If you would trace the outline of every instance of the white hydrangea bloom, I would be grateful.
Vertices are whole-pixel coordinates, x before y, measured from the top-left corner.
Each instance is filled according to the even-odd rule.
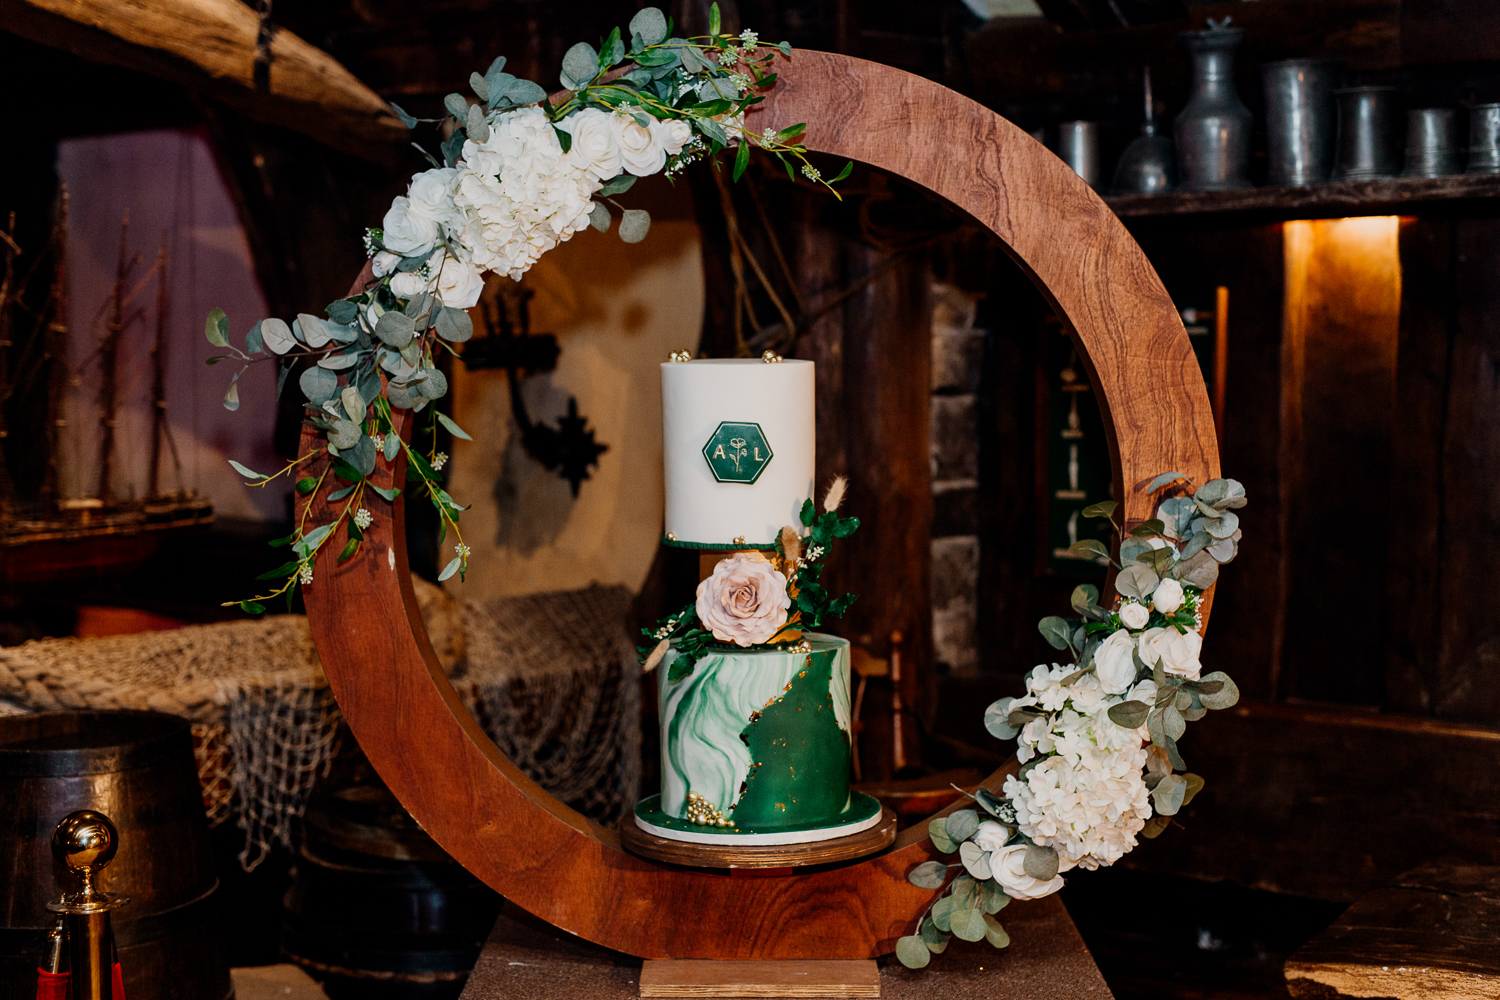
[[[592,195],[601,185],[582,164],[564,155],[553,127],[540,108],[530,107],[492,115],[489,136],[482,144],[467,140],[455,184],[454,201],[462,222],[455,239],[475,267],[519,278],[541,255],[588,226]]]
[[[1051,754],[1031,769],[1023,779],[1013,776],[1006,779],[1004,791],[1016,810],[1020,830],[1039,844],[1055,847],[1066,865],[1089,869],[1112,864],[1136,845],[1136,835],[1151,816],[1149,794],[1142,776],[1147,753],[1139,731],[1122,729],[1107,717],[1108,708],[1124,699],[1098,694],[1084,700],[1097,702],[1093,711],[1081,712],[1070,706],[1046,718],[1035,720],[1022,731],[1020,743],[1024,761],[1037,754]]]

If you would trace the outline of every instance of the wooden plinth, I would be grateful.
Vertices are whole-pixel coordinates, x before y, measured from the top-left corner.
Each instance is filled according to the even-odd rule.
[[[1013,938],[1010,947],[998,951],[982,942],[955,941],[925,969],[912,971],[890,958],[877,961],[883,1000],[1111,1000],[1110,992],[1057,895],[1030,902],[1015,901],[998,915]],[[581,940],[544,924],[508,902],[488,939],[460,1000],[635,1000],[643,995],[643,962]],[[760,912],[742,912],[735,915],[744,933],[761,933]],[[759,884],[775,879],[733,879],[734,883]]]
[[[620,823],[620,838],[625,848],[634,854],[657,861],[698,868],[729,869],[783,869],[848,861],[879,852],[894,843],[897,833],[897,817],[891,809],[883,807],[879,823],[870,829],[839,838],[802,844],[778,845],[705,845],[666,839],[647,832],[638,825],[633,815],[626,816]]]
[[[879,969],[875,960],[807,960],[761,961],[671,960],[645,960],[641,971],[640,997],[705,998],[879,998],[881,994]]]

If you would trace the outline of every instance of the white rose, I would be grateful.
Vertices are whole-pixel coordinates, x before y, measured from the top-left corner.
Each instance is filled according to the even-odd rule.
[[[471,264],[448,257],[444,259],[437,283],[437,295],[445,306],[460,309],[468,309],[476,304],[484,288],[484,280],[482,272]]]
[[[395,273],[390,279],[389,286],[393,294],[402,299],[410,299],[420,294],[426,290],[428,285],[428,279],[422,276],[419,270]]]
[[[673,155],[679,153],[692,137],[692,128],[685,120],[673,119],[662,122],[660,136],[662,143],[668,154]]]
[[[1009,896],[1022,900],[1041,898],[1059,890],[1065,884],[1061,874],[1048,881],[1039,880],[1025,874],[1024,861],[1027,844],[1021,843],[990,853],[989,862],[992,874]]]
[[[1142,604],[1135,602],[1127,602],[1120,607],[1118,614],[1121,621],[1128,629],[1138,630],[1145,626],[1149,618],[1150,611]]]
[[[665,165],[667,153],[661,141],[659,123],[653,120],[650,127],[642,127],[627,113],[612,116],[622,164],[629,173],[638,176],[649,176],[662,170]]]
[[[591,108],[582,110],[560,122],[558,127],[569,133],[572,138],[568,159],[577,167],[597,181],[607,181],[620,173],[622,168],[621,153],[617,138],[613,114]]]
[[[1134,685],[1125,697],[1127,701],[1138,701],[1153,707],[1159,690],[1153,679],[1147,678]]]
[[[1123,694],[1136,680],[1137,668],[1133,658],[1135,640],[1129,631],[1122,629],[1114,632],[1097,647],[1094,658],[1096,674],[1105,693],[1113,695]]]
[[[1184,677],[1190,680],[1198,680],[1201,670],[1200,655],[1202,643],[1201,635],[1194,631],[1179,634],[1175,628],[1159,628],[1148,629],[1141,635],[1139,647],[1143,661],[1152,666],[1160,662],[1165,673]]]
[[[442,167],[430,169],[413,176],[408,192],[409,214],[429,219],[440,226],[456,220],[456,210],[454,204],[454,186],[459,171],[455,168]]]
[[[412,213],[410,198],[398,195],[393,201],[383,220],[383,244],[387,250],[405,256],[414,256],[429,250],[440,236],[437,220],[420,211]]]
[[[993,820],[986,820],[980,823],[978,830],[971,838],[980,849],[988,853],[999,851],[1005,847],[1011,835],[1011,829]]]
[[[378,251],[372,259],[372,267],[375,278],[383,277],[394,272],[401,259],[400,255],[386,251]]]
[[[1180,583],[1170,577],[1160,581],[1152,596],[1153,603],[1157,611],[1163,614],[1170,614],[1180,608],[1184,599],[1184,592]]]

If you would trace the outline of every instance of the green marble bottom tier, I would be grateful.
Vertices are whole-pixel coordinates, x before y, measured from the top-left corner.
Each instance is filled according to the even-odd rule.
[[[809,653],[773,649],[708,651],[685,678],[668,680],[677,651],[670,651],[659,669],[662,775],[658,820],[647,820],[661,827],[660,814],[706,833],[734,836],[734,832],[811,831],[850,822],[850,646],[844,639],[808,632]],[[688,823],[688,794],[693,793],[735,827]]]
[[[746,827],[722,828],[695,824],[687,820],[667,815],[660,807],[660,795],[653,795],[639,802],[634,811],[638,825],[646,832],[666,839],[713,845],[773,846],[815,842],[847,836],[872,828],[881,821],[882,807],[879,801],[864,793],[852,792],[848,809],[831,822],[764,829]]]

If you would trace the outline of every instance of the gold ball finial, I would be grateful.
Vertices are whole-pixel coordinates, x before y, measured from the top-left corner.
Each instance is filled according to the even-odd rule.
[[[91,810],[80,810],[66,816],[54,829],[51,844],[53,856],[80,880],[82,887],[80,892],[66,894],[48,907],[58,912],[91,912],[113,908],[128,902],[128,898],[98,891],[94,880],[114,858],[120,845],[117,828],[105,814]]]
[[[778,363],[782,363],[783,357],[772,350],[767,350],[761,355],[761,360],[765,363],[771,364]]]
[[[680,351],[672,351],[669,355],[669,362],[678,363],[691,361],[691,353],[685,349]]]

